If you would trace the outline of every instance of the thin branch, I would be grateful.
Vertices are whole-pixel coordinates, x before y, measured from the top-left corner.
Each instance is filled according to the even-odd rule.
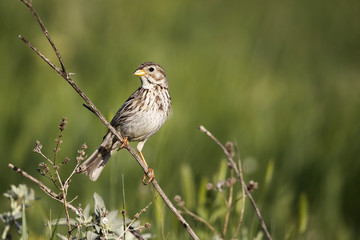
[[[33,9],[31,0],[21,0],[29,9],[35,17],[38,22],[40,26],[42,31],[45,35],[53,49],[56,54],[57,58],[58,58],[62,68],[62,72],[66,72],[64,63],[60,54],[60,53],[56,47],[49,34],[49,33],[45,27],[45,26],[40,18],[34,9]]]
[[[64,188],[67,190],[69,186],[70,181],[72,177],[76,172],[76,170],[80,165],[81,164],[77,164],[72,172],[66,180],[65,180],[64,184]]]
[[[68,208],[68,203],[66,199],[67,197],[67,192],[65,188],[63,182],[62,184],[61,178],[59,174],[57,169],[56,168],[55,172],[61,188],[62,195],[64,206],[66,218],[67,226],[68,224],[68,229],[69,239],[71,240],[72,238],[72,230],[70,222],[70,218]]]
[[[60,68],[59,68],[54,64],[47,58],[33,45],[26,39],[21,35],[17,36],[27,45],[37,54],[47,63],[59,74],[62,75],[62,72]]]
[[[147,211],[147,210],[152,203],[151,201],[148,205],[143,208],[140,212],[135,214],[134,218],[132,220],[128,225],[121,235],[120,234],[118,238],[117,239],[117,240],[121,239],[121,238],[127,231],[131,229],[133,223],[138,219],[139,219],[140,215],[144,212]]]
[[[272,239],[270,234],[262,217],[260,211],[255,202],[250,192],[248,191],[247,186],[234,161],[231,155],[227,150],[224,145],[222,145],[220,141],[215,137],[203,126],[199,126],[199,130],[209,136],[223,151],[227,157],[231,167],[233,168],[238,178],[242,185],[242,186],[250,200],[250,201],[253,206],[258,217],[264,232],[268,240]]]
[[[21,175],[25,177],[36,184],[48,195],[52,198],[64,204],[64,198],[61,196],[63,195],[59,195],[54,192],[44,184],[40,181],[21,169],[17,167],[12,164],[8,164],[9,169],[10,168]],[[77,214],[79,213],[78,209],[69,203],[66,203],[68,208],[72,210],[75,214]]]
[[[40,151],[33,151],[38,153],[51,164],[53,164],[53,162],[45,155]]]
[[[50,44],[53,48],[55,52],[62,67],[61,69],[54,64],[47,58],[28,41],[20,35],[19,38],[22,40],[38,55],[69,83],[75,90],[84,100],[88,106],[94,113],[111,132],[122,142],[123,138],[121,134],[115,130],[115,128],[111,125],[108,122],[91,101],[80,89],[71,78],[69,74],[65,71],[65,66],[60,54],[50,36],[45,26],[36,12],[33,8],[30,2],[25,0],[21,0],[29,9],[33,14],[41,27],[42,31],[47,38]],[[171,202],[159,185],[156,180],[153,180],[152,183],[155,188],[166,204],[169,208],[174,214],[189,233],[193,239],[199,239],[197,235]],[[136,160],[143,170],[148,176],[150,179],[151,174],[148,170],[147,166],[143,162],[134,149],[130,145],[125,147]]]

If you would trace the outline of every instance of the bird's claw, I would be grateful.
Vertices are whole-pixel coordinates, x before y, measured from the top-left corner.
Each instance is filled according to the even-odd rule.
[[[142,181],[144,185],[147,185],[155,179],[155,177],[154,170],[152,168],[148,168],[148,172],[143,175],[143,177]],[[148,175],[149,172],[151,175],[148,181],[145,181],[145,180]]]
[[[119,146],[118,151],[125,147],[128,147],[129,145],[128,137],[124,137],[121,145]]]

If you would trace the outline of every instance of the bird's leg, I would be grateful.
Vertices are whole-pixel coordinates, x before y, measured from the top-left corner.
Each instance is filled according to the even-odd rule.
[[[154,170],[151,168],[149,168],[147,163],[141,151],[139,151],[139,154],[143,162],[146,166],[148,168],[148,172],[143,175],[143,180],[142,180],[144,185],[147,185],[148,184],[155,179],[155,177]],[[147,175],[150,171],[151,176],[147,182],[145,182],[146,176],[147,178]]]
[[[119,150],[125,147],[125,146],[128,147],[129,145],[128,137],[124,137],[121,145],[118,149]]]

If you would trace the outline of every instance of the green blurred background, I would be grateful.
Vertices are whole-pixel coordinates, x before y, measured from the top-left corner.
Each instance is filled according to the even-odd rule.
[[[196,129],[199,124],[204,125],[223,142],[229,140],[237,142],[243,160],[245,179],[259,181],[259,188],[254,194],[274,239],[285,239],[288,235],[292,239],[356,239],[360,233],[360,186],[358,178],[360,173],[360,1],[354,1],[191,1],[96,1],[82,0],[45,1],[33,0],[34,5],[62,54],[68,71],[76,73],[73,78],[79,86],[109,120],[131,93],[138,88],[140,81],[132,73],[143,61],[154,61],[163,66],[167,74],[173,103],[172,114],[162,129],[147,142],[143,153],[154,170],[158,181],[169,197],[183,193],[180,169],[190,166],[195,184],[194,189],[199,192],[201,179],[212,180],[224,155],[210,139]],[[37,139],[41,142],[47,155],[52,156],[60,120],[65,115],[68,119],[67,129],[64,134],[61,157],[67,156],[74,160],[81,145],[86,141],[89,154],[98,146],[106,130],[100,121],[82,106],[83,101],[68,84],[16,37],[21,33],[53,61],[57,60],[32,15],[20,1],[0,1],[0,107],[1,193],[7,190],[10,184],[25,183],[36,190],[36,195],[40,198],[29,211],[28,218],[32,235],[45,235],[44,224],[51,208],[55,217],[62,213],[61,205],[48,198],[29,181],[8,169],[9,161],[37,177],[36,166],[42,159],[32,151]],[[124,176],[128,214],[132,216],[150,202],[156,194],[141,184],[142,171],[126,151],[120,151],[111,159],[98,182],[90,182],[85,175],[74,176],[69,196],[80,195],[74,205],[92,203],[93,192],[100,193],[110,209],[122,207],[122,173]],[[176,220],[165,223],[165,232],[171,239],[188,237]],[[296,234],[289,235],[289,231],[299,228],[299,203],[305,198],[308,205],[306,231],[295,230]],[[158,223],[153,216],[159,212],[157,205],[143,215],[154,225],[150,231],[160,236]],[[269,162],[274,164],[274,174],[266,192],[262,189]],[[253,211],[249,205],[244,225],[250,228]],[[7,201],[0,197],[0,212],[7,211]],[[161,213],[165,219],[173,219],[166,207]],[[194,224],[195,232],[204,226]]]

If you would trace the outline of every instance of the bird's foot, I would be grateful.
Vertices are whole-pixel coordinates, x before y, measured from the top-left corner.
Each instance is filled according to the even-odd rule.
[[[122,149],[123,148],[127,148],[129,145],[128,137],[124,137],[121,145],[119,146],[118,151]]]
[[[144,185],[147,185],[155,179],[155,177],[154,170],[152,168],[148,168],[148,172],[143,175],[143,177],[142,181]],[[150,177],[148,181],[145,181],[147,176],[148,176],[149,172],[151,176]]]

